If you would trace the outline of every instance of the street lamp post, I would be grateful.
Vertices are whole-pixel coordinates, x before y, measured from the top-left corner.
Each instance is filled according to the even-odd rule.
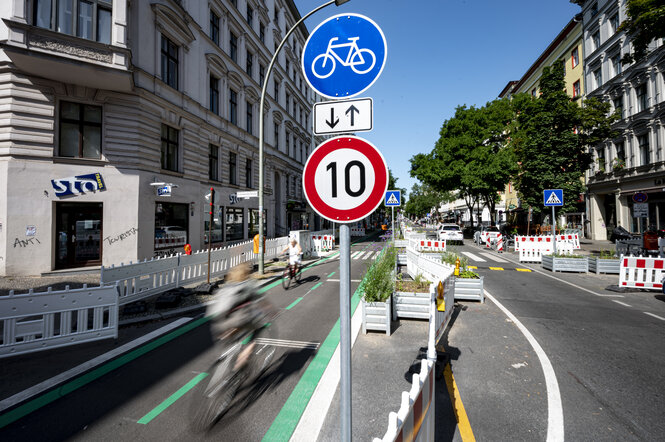
[[[263,216],[264,210],[264,112],[264,104],[266,91],[270,74],[280,51],[286,42],[288,38],[302,22],[316,12],[332,4],[339,6],[350,0],[331,0],[314,9],[297,21],[286,34],[275,51],[268,68],[264,79],[259,106],[259,187],[258,192],[259,232],[259,274],[264,275],[264,259],[265,255],[264,244],[264,220]]]

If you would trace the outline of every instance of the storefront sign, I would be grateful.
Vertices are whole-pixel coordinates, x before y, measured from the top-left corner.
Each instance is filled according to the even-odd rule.
[[[638,218],[648,218],[649,216],[649,212],[648,203],[634,203],[633,206],[633,217]]]
[[[169,184],[162,186],[156,188],[157,196],[162,197],[170,197],[172,194],[172,186]]]
[[[230,204],[234,204],[238,203],[239,199],[237,195],[238,194],[230,194],[229,197]]]
[[[92,174],[80,175],[76,176],[51,180],[52,185],[55,191],[55,195],[59,197],[70,195],[79,195],[88,192],[102,191],[106,190],[104,182],[100,173],[94,173]]]

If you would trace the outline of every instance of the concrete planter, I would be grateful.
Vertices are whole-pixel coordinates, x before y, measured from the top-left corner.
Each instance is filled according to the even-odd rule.
[[[365,335],[369,330],[378,331],[385,331],[389,337],[391,333],[391,297],[385,302],[367,302],[361,299],[362,305],[362,330]]]
[[[578,258],[567,258],[555,257],[552,255],[542,255],[542,264],[543,268],[555,272],[569,272],[588,273],[589,269],[588,257]]]
[[[594,273],[619,274],[620,272],[620,259],[603,259],[596,257],[588,257],[589,267],[589,271]]]
[[[484,277],[481,276],[479,279],[475,279],[454,277],[454,300],[471,300],[484,302]]]
[[[429,319],[430,297],[430,293],[428,292],[421,293],[415,292],[394,292],[393,297],[394,306],[393,313],[393,320],[400,318],[423,319]]]

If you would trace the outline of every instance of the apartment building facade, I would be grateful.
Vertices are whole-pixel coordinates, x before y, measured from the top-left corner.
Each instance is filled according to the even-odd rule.
[[[607,239],[616,226],[622,226],[630,231],[641,232],[650,227],[665,229],[665,50],[662,39],[658,39],[650,44],[648,57],[630,65],[621,64],[621,58],[632,49],[627,35],[617,29],[626,18],[626,0],[605,0],[579,1],[584,19],[585,77],[588,97],[595,97],[611,103],[612,109],[620,111],[620,121],[614,126],[618,133],[616,137],[591,147],[595,162],[588,178],[589,212],[592,239]],[[641,194],[647,194],[647,201],[641,201],[645,198]]]
[[[258,231],[258,198],[238,199],[238,192],[258,189],[258,158],[259,98],[269,62],[281,39],[300,16],[292,0],[164,0],[132,2],[124,0],[11,0],[0,4],[0,208],[0,275],[37,274],[59,269],[116,264],[181,251],[187,242],[196,250],[208,245],[219,246],[250,238]],[[310,109],[316,98],[298,71],[298,57],[308,35],[304,24],[290,37],[271,75],[265,105],[265,215],[267,236],[285,235],[290,229],[313,228],[318,222],[306,204],[301,186],[302,168],[315,143],[311,136]],[[213,225],[209,225],[210,206],[205,196],[215,189]]]

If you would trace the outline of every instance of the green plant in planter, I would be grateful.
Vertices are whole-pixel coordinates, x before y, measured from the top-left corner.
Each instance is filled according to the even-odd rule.
[[[614,251],[604,249],[600,251],[600,255],[599,258],[602,259],[619,259],[618,255],[617,257]]]
[[[395,291],[399,292],[420,293],[424,293],[428,292],[431,282],[425,279],[421,274],[417,274],[415,280],[403,280],[402,274],[398,274],[396,278],[395,285]]]
[[[396,249],[391,246],[386,248],[367,270],[363,286],[363,300],[366,302],[385,302],[390,297],[394,290],[394,283],[391,275],[394,269],[394,264],[396,256]]]
[[[459,278],[464,279],[479,279],[479,275],[471,270],[466,269],[462,271],[460,271],[460,273]]]
[[[556,258],[569,258],[582,259],[587,257],[583,255],[571,254],[567,254],[558,253],[550,255]]]
[[[442,262],[446,263],[450,265],[455,266],[458,258],[460,262],[460,270],[458,278],[469,279],[479,279],[479,275],[471,270],[467,269],[468,263],[469,262],[468,257],[464,256],[460,257],[457,253],[457,250],[451,246],[450,250],[444,251],[442,254]]]

